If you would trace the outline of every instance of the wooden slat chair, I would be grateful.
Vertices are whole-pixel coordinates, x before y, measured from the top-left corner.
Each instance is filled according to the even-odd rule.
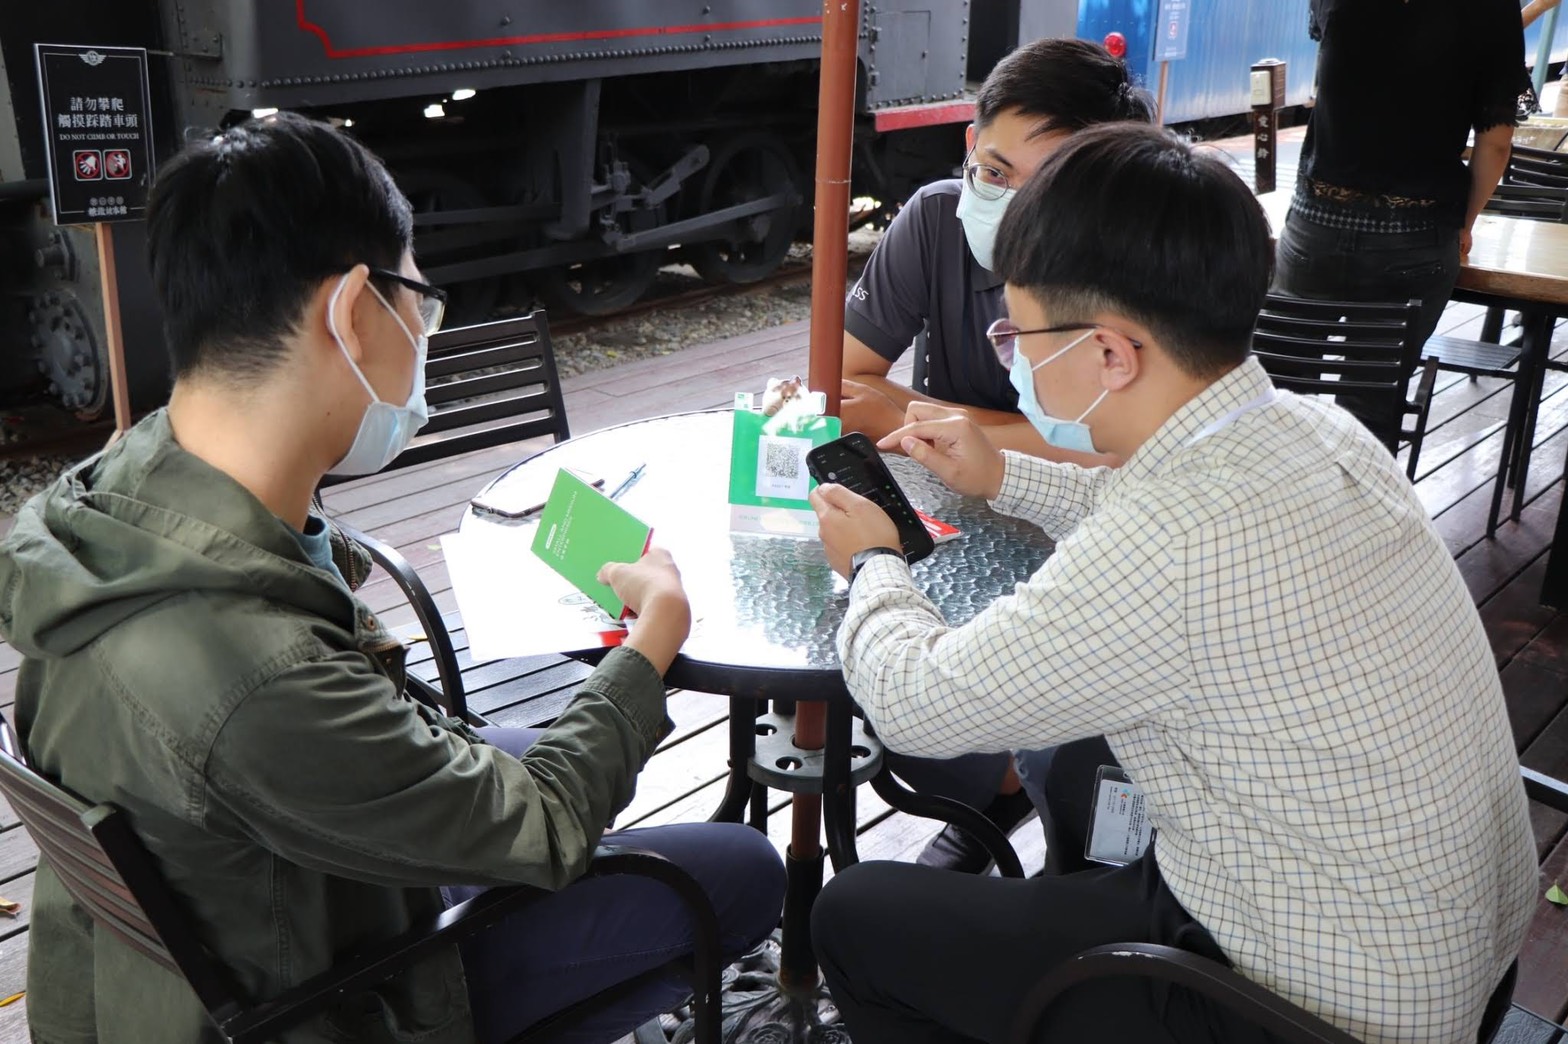
[[[1168,982],[1201,995],[1238,1014],[1280,1040],[1294,1044],[1361,1044],[1356,1038],[1299,1007],[1288,1002],[1217,961],[1178,948],[1142,943],[1118,943],[1088,949],[1051,970],[1033,989],[1014,1017],[1007,1044],[1036,1044],[1035,1036],[1046,1013],[1071,989],[1083,983],[1108,978],[1150,978]],[[1515,961],[1489,998],[1477,1038],[1478,1044],[1556,1041],[1568,1027],[1554,1026],[1524,1009],[1510,1007],[1518,967]],[[1521,766],[1520,770],[1528,798],[1568,814],[1568,785]]]
[[[524,886],[493,888],[272,998],[244,996],[230,973],[205,946],[180,897],[163,880],[156,861],[137,838],[126,815],[110,804],[92,805],[29,767],[8,725],[0,717],[0,789],[68,893],[99,928],[188,983],[224,1040],[234,1044],[262,1044],[353,993],[372,987],[415,962],[489,927],[553,892]],[[676,970],[687,974],[692,980],[697,1040],[703,1044],[718,1044],[720,1037],[720,957],[718,919],[702,887],[682,869],[653,852],[601,847],[590,864],[587,876],[636,875],[662,882],[679,896],[692,917],[697,944],[693,958],[679,958],[600,992],[553,1015],[512,1040],[512,1044],[534,1044],[552,1039],[609,1003],[628,996]]]
[[[1323,301],[1270,293],[1260,314],[1252,349],[1277,386],[1300,394],[1333,395],[1394,454],[1403,440],[1411,445],[1407,473],[1413,481],[1425,432],[1437,367],[1435,359],[1421,363],[1415,396],[1407,398],[1406,360],[1418,358],[1419,348],[1410,344],[1410,330],[1420,309],[1420,302],[1386,303]]]
[[[557,443],[569,437],[569,427],[545,311],[538,309],[526,316],[440,331],[431,337],[426,368],[426,397],[431,419],[409,447],[384,469],[383,473],[479,450],[548,435]],[[432,648],[440,684],[437,688],[410,674],[409,685],[423,697],[435,701],[450,715],[483,724],[468,708],[460,667],[448,630],[431,594],[406,559],[391,545],[344,523],[336,523],[346,536],[363,546],[405,593]],[[348,480],[328,477],[322,488]]]

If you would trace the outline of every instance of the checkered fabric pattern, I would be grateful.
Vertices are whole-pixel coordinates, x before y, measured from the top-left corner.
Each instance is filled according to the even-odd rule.
[[[850,689],[890,749],[927,756],[1046,747],[1102,732],[1148,799],[1159,867],[1175,896],[1213,935],[1241,973],[1367,1041],[1473,1042],[1485,1001],[1518,950],[1534,903],[1536,872],[1527,808],[1493,655],[1459,572],[1394,460],[1347,413],[1323,401],[1270,392],[1268,375],[1251,359],[1184,406],[1120,470],[1084,470],[1010,454],[997,509],[1036,522],[1059,541],[1055,555],[1030,579],[963,627],[949,628],[894,556],[868,562],[855,584],[838,645]]]
[[[1433,230],[1439,227],[1438,222],[1430,216],[1431,208],[1411,208],[1407,210],[1389,207],[1359,207],[1315,198],[1299,184],[1291,201],[1291,208],[1303,219],[1318,225],[1336,230],[1374,234],[1399,234]]]

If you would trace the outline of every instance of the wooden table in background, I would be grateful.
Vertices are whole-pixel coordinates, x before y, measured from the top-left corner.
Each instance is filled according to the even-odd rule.
[[[1568,224],[1484,213],[1475,224],[1471,253],[1462,260],[1456,289],[1479,297],[1485,303],[1521,311],[1524,337],[1520,362],[1522,393],[1515,395],[1509,423],[1515,424],[1523,419],[1515,414],[1528,410],[1533,397],[1537,396],[1549,353],[1556,315],[1568,314]],[[1568,513],[1560,512],[1541,596],[1543,604],[1568,609],[1568,552],[1556,554],[1557,548],[1568,548]],[[1258,196],[1276,234],[1283,225],[1294,189],[1288,188]],[[1521,443],[1526,445],[1534,433],[1526,433]],[[1524,475],[1515,478],[1522,489]]]

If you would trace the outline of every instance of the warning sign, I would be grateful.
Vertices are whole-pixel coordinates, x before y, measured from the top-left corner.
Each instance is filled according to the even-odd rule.
[[[1191,0],[1160,0],[1154,36],[1153,61],[1157,62],[1182,60],[1187,57],[1191,7]]]
[[[73,152],[75,177],[78,181],[100,180],[103,176],[102,172],[101,153],[96,150],[82,150]]]
[[[146,50],[138,48],[35,44],[53,206],[56,224],[140,219],[144,214],[153,166],[153,149]],[[103,181],[114,181],[113,196],[104,195]]]

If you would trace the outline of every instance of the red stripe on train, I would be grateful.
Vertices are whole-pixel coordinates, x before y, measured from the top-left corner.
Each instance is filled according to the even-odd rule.
[[[814,25],[821,24],[821,16],[673,26],[654,26],[637,28],[523,35],[475,40],[342,48],[335,46],[326,30],[309,19],[305,11],[305,0],[296,0],[296,19],[298,28],[319,37],[328,58],[342,59],[508,46],[618,39]]]

